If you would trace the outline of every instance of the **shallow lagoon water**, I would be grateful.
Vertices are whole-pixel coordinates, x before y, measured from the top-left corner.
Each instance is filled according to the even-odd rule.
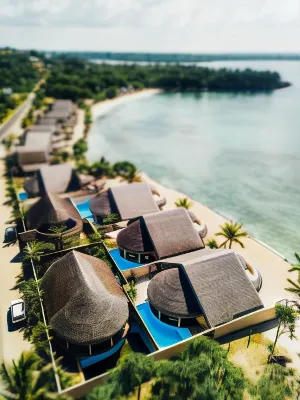
[[[206,64],[212,67],[227,66],[235,68],[251,67],[258,69],[271,69],[280,72],[283,78],[292,82],[292,87],[270,93],[248,94],[212,93],[190,94],[160,94],[126,102],[115,107],[95,120],[89,139],[88,159],[96,161],[103,155],[112,161],[121,160],[131,160],[154,179],[161,183],[185,193],[231,219],[242,222],[249,233],[268,244],[292,260],[295,251],[300,251],[300,62],[242,62],[214,63]]]

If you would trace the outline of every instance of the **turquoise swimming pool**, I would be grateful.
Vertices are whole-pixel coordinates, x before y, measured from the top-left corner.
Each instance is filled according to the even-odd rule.
[[[89,206],[90,208],[90,200],[87,201],[79,204],[76,204],[76,206],[82,218],[86,218],[92,220],[93,222],[93,216],[91,212]]]
[[[119,269],[123,271],[139,267],[140,266],[144,264],[141,264],[129,261],[120,256],[120,254],[119,249],[114,249],[108,252],[110,253],[110,254],[113,259],[119,268]]]
[[[19,192],[18,195],[19,200],[22,201],[27,200],[28,198],[28,194],[25,192]]]
[[[161,348],[176,344],[177,343],[192,336],[188,328],[180,328],[169,325],[159,320],[152,312],[150,308],[149,302],[147,302],[136,306],[143,320],[159,347]]]

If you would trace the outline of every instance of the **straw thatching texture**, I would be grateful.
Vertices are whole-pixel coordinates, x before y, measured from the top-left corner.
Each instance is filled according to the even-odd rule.
[[[103,342],[116,334],[125,324],[129,316],[127,299],[109,267],[102,261],[94,257],[72,251],[54,263],[45,274],[42,282],[43,296],[49,323],[59,337],[65,340],[78,345],[91,345]]]
[[[120,232],[117,238],[117,243],[120,248],[130,252],[148,252],[155,251],[157,259],[161,259],[183,253],[205,248],[202,240],[195,229],[188,213],[183,208],[169,211],[161,211],[157,213],[147,215],[132,223],[126,228]]]
[[[120,231],[116,239],[118,246],[123,249],[130,252],[135,252],[140,253],[147,252],[151,252],[154,250],[153,245],[146,229],[145,228],[142,218],[141,218],[136,221],[132,223],[126,228]]]
[[[100,216],[100,217],[104,217],[112,213],[113,212],[112,210],[108,191],[106,191],[92,198],[90,202],[90,209],[92,213],[95,217]]]
[[[121,219],[126,220],[134,218],[159,211],[159,208],[156,203],[152,194],[151,188],[148,184],[142,183],[135,183],[131,184],[125,184],[110,188],[110,189]]]
[[[43,194],[48,191],[52,193],[57,194],[65,193],[79,190],[81,187],[81,183],[79,177],[69,164],[61,164],[46,166],[43,167],[38,170],[35,176],[25,181],[24,186],[25,189],[28,194],[33,197]]]
[[[91,200],[90,209],[93,215],[103,217],[113,213],[119,214],[121,220],[127,220],[139,217],[143,215],[159,211],[159,208],[152,194],[151,188],[148,184],[140,183],[134,183],[132,184],[125,184],[110,188],[105,192],[96,196]]]
[[[204,245],[200,237],[194,227],[188,212],[184,208],[180,208],[173,210],[169,210],[143,216],[144,221],[158,258],[159,259],[182,253],[188,252],[204,248]]]
[[[80,215],[77,209],[73,204],[70,199],[61,198],[56,195],[46,192],[36,203],[31,206],[26,217],[26,224],[28,229],[38,229],[44,225],[51,225],[64,224],[69,222],[70,220],[74,222],[74,226],[71,230],[82,231],[82,220]]]
[[[148,287],[148,296],[151,303],[156,309],[167,315],[175,317],[183,317],[184,304],[188,305],[191,301],[191,296],[198,302],[199,308],[205,316],[210,327],[214,327],[221,324],[228,322],[240,316],[254,311],[258,309],[263,308],[263,304],[254,287],[246,274],[244,267],[235,253],[229,249],[217,252],[208,252],[202,256],[200,252],[193,253],[196,257],[187,261],[183,256],[182,261],[177,268],[166,270],[156,275],[151,281]],[[184,277],[179,274],[184,274],[189,285],[183,285]],[[181,302],[176,299],[184,299],[185,303]],[[178,256],[176,262],[181,261]],[[186,310],[190,309],[186,306]],[[194,315],[189,313],[190,316]]]

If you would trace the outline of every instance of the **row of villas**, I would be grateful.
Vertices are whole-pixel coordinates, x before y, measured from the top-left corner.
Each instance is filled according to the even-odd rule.
[[[21,145],[17,147],[16,152],[19,166],[22,171],[26,173],[35,171],[43,166],[48,165],[51,159],[51,155],[54,151],[62,149],[67,145],[67,141],[68,135],[72,134],[74,126],[76,122],[76,106],[69,100],[56,100],[43,115],[39,115],[36,124],[31,126],[27,129],[25,131],[21,141]]]
[[[261,273],[233,250],[213,250],[205,247],[203,240],[207,233],[207,228],[202,219],[182,208],[163,210],[167,202],[156,189],[145,183],[122,184],[96,188],[94,177],[77,174],[69,164],[42,165],[24,182],[24,190],[18,197],[29,208],[24,218],[25,228],[18,236],[21,249],[35,239],[51,245],[48,254],[41,258],[46,268],[42,279],[43,299],[47,320],[53,330],[57,348],[77,358],[83,371],[103,372],[112,366],[119,358],[125,343],[132,350],[162,358],[167,358],[176,354],[191,340],[198,335],[206,335],[223,343],[272,328],[277,325],[274,308],[265,308],[259,293],[263,283]],[[102,247],[111,265],[89,253],[89,245],[81,245],[83,239],[99,231],[109,238],[114,248],[109,250],[103,243],[90,243],[91,248]],[[105,226],[105,218],[112,214],[118,215],[118,222]],[[135,298],[129,295],[130,281],[134,281]]]

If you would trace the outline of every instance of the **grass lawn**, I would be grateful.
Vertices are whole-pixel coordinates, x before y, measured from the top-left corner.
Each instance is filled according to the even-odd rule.
[[[244,338],[231,342],[229,352],[229,359],[236,365],[242,368],[245,376],[254,384],[259,379],[262,374],[267,363],[268,355],[268,351],[267,346],[272,342],[262,334],[255,334],[250,337],[249,348],[248,345],[248,337]],[[278,345],[275,351],[275,355],[281,355],[288,356],[287,351],[282,348]],[[222,347],[228,350],[228,343]]]

